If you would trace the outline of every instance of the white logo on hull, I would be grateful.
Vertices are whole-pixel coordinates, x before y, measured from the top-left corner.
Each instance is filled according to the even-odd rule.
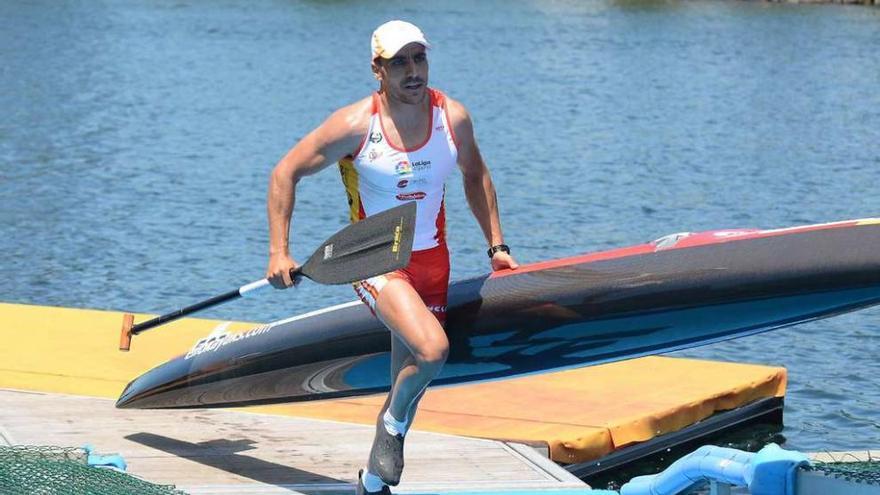
[[[198,340],[196,344],[189,350],[184,359],[186,360],[207,352],[212,352],[232,343],[265,333],[271,329],[275,325],[264,325],[245,332],[232,334],[227,333],[227,329],[231,322],[224,322],[217,326],[208,336]]]

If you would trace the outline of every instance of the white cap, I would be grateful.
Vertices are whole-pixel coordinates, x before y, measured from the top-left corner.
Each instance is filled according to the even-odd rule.
[[[426,48],[431,48],[423,33],[418,27],[411,23],[399,20],[392,20],[381,25],[373,32],[371,41],[372,55],[372,59],[379,57],[387,59],[391,58],[402,48],[406,45],[414,42],[422,45]]]

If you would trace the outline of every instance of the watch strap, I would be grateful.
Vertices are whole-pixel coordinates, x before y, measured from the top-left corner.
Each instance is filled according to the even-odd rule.
[[[500,244],[490,247],[487,251],[489,258],[493,257],[495,253],[501,251],[509,254],[510,252],[509,246],[505,244]]]

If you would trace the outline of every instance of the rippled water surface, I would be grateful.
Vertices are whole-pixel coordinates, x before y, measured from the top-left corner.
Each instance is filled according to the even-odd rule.
[[[431,82],[468,106],[498,189],[506,237],[522,263],[643,242],[673,232],[735,227],[777,227],[880,215],[880,8],[730,2],[554,1],[518,2],[356,2],[14,1],[0,2],[0,272],[1,301],[160,313],[261,277],[266,265],[265,193],[269,169],[287,149],[337,107],[366,95],[375,85],[368,68],[368,35],[382,21],[399,16],[419,23],[432,41]],[[785,366],[789,371],[785,434],[790,447],[809,450],[877,448],[880,443],[880,311],[875,309],[678,354]],[[332,169],[306,180],[298,192],[293,234],[295,255],[302,260],[326,236],[345,225],[347,205],[338,174]],[[353,299],[349,288],[309,286],[231,304],[204,314],[209,317],[267,321]],[[459,176],[451,180],[447,200],[454,278],[476,275],[488,270],[480,231],[466,209]]]

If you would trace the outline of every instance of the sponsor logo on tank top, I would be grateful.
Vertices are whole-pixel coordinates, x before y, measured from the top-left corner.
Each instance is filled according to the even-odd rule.
[[[431,160],[423,160],[414,162],[410,162],[406,160],[402,160],[397,163],[395,167],[395,173],[399,176],[410,176],[415,173],[428,171],[431,167]]]
[[[420,192],[404,193],[397,194],[396,198],[401,201],[420,200],[426,198],[426,193],[419,191]]]
[[[403,189],[408,187],[425,186],[429,185],[430,180],[428,178],[415,176],[411,176],[400,180],[397,184],[397,188]]]
[[[382,134],[378,132],[374,132],[370,134],[369,141],[372,143],[378,143],[382,141]]]
[[[397,163],[395,167],[395,171],[397,175],[411,175],[413,172],[413,167],[409,161],[404,160]]]
[[[374,150],[371,150],[369,154],[368,153],[368,157],[371,162],[383,156],[383,152]]]
[[[426,307],[433,313],[446,313],[447,311],[447,306],[445,305],[430,305]]]

